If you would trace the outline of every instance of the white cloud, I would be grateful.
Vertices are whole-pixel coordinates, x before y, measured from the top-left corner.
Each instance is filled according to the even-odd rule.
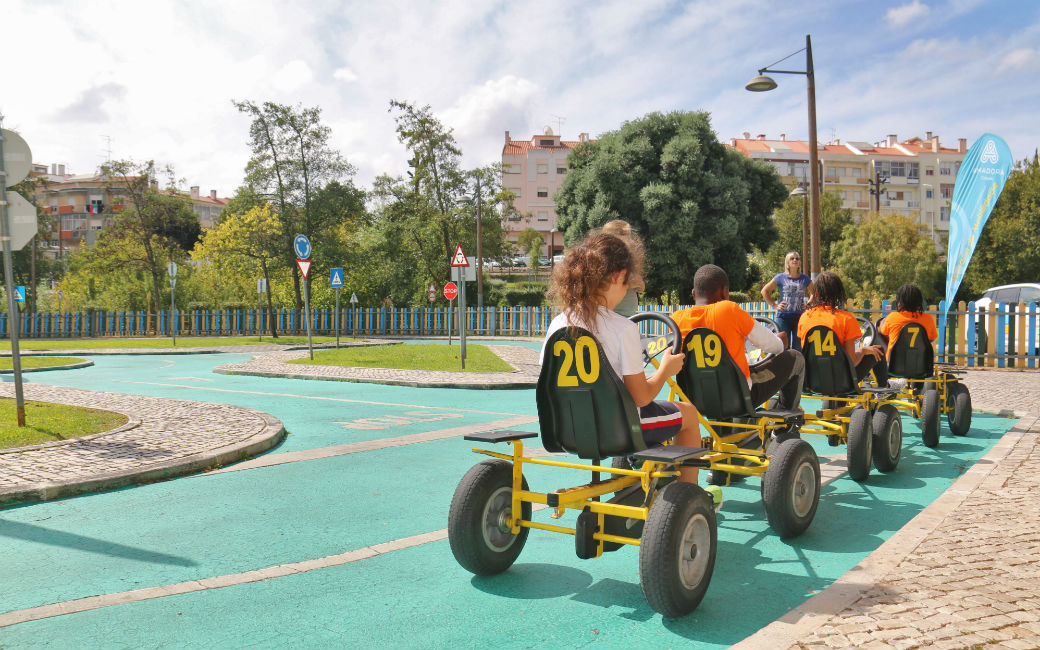
[[[337,68],[333,73],[333,78],[346,83],[351,83],[358,80],[358,76],[354,71],[347,67]]]
[[[929,14],[930,10],[929,6],[922,4],[919,0],[915,0],[911,3],[894,8],[888,10],[885,15],[886,20],[891,26],[899,28],[905,26],[914,21],[920,20]]]
[[[1024,47],[1013,50],[1005,55],[1001,60],[997,70],[999,72],[1010,70],[1021,69],[1036,66],[1040,63],[1040,48],[1035,48]]]

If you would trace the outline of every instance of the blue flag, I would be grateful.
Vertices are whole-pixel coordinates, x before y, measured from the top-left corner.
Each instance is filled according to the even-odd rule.
[[[1005,141],[998,136],[986,132],[975,142],[963,160],[956,178],[951,208],[946,284],[946,309],[943,313],[943,319],[959,287],[982,230],[1002,190],[1013,165],[1011,153]]]

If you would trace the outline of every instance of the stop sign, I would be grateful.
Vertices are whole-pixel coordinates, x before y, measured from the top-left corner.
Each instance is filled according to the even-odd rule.
[[[453,300],[457,297],[458,293],[458,289],[457,285],[453,282],[448,282],[445,286],[443,292],[445,298],[449,300]]]

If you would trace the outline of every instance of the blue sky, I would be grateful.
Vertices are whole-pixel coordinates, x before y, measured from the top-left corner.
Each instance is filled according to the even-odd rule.
[[[354,182],[366,188],[378,173],[402,174],[408,157],[395,137],[390,98],[428,105],[455,131],[469,167],[498,161],[505,131],[524,139],[548,126],[572,140],[582,131],[595,136],[652,111],[708,110],[721,141],[749,133],[807,139],[805,77],[778,74],[778,90],[749,94],[743,86],[759,69],[803,47],[807,33],[812,36],[817,89],[819,139],[878,141],[893,133],[902,139],[932,131],[951,147],[963,136],[969,144],[986,131],[1003,136],[1018,159],[1040,146],[1036,125],[1040,95],[1040,4],[1031,0],[956,0],[781,2],[750,0],[577,2],[419,1],[223,0],[219,2],[3,0],[2,9],[7,59],[0,105],[5,127],[18,130],[31,146],[36,163],[64,163],[72,173],[90,173],[108,156],[170,163],[185,183],[230,196],[240,183],[247,158],[248,119],[233,108],[232,98],[320,106],[338,149],[359,169]],[[782,64],[788,69],[805,69],[801,52]]]

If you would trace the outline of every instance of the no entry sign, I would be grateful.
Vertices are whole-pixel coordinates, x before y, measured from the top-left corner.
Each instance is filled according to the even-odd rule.
[[[449,300],[453,300],[457,297],[458,293],[458,289],[457,285],[453,282],[448,282],[445,286],[443,292],[444,297]]]

